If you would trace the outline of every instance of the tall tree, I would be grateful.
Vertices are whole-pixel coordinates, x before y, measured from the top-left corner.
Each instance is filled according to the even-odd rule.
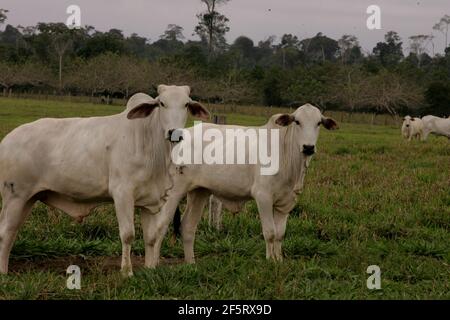
[[[6,21],[7,17],[6,13],[10,12],[9,11],[5,9],[0,8],[0,25],[1,25]]]
[[[336,58],[339,47],[337,41],[326,36],[319,32],[317,35],[311,38],[302,40],[300,43],[300,45],[308,60],[313,62],[317,62],[319,61],[323,62],[327,60],[332,62]]]
[[[197,15],[199,22],[195,29],[195,33],[199,36],[201,40],[207,43],[208,49],[208,57],[211,58],[212,54],[216,51],[224,48],[226,44],[225,35],[230,29],[227,24],[229,19],[225,16],[216,11],[217,5],[225,4],[231,0],[202,0],[200,1],[206,5],[206,11]]]
[[[352,35],[343,35],[338,41],[339,51],[339,55],[343,64],[347,63],[347,62],[351,63],[361,58],[362,57],[361,48],[359,44],[359,42],[356,36]]]
[[[428,35],[417,35],[409,37],[410,41],[410,51],[416,56],[418,63],[418,67],[420,68],[421,66],[423,57],[427,50],[427,46],[432,39],[432,36]]]
[[[403,57],[404,57],[403,52],[402,46],[403,44],[399,35],[394,31],[388,31],[385,36],[385,42],[379,42],[373,50],[374,55],[378,58],[383,66],[390,66],[395,65],[400,62]]]
[[[178,25],[174,24],[169,24],[167,27],[167,28],[163,35],[160,36],[160,38],[165,40],[172,41],[180,41],[184,39],[185,38],[183,34],[183,32],[184,28]]]
[[[448,47],[448,37],[450,22],[450,15],[444,15],[440,20],[440,21],[433,26],[433,29],[443,33],[445,41],[445,47],[444,49]]]
[[[59,85],[59,89],[62,90],[63,85],[62,81],[63,63],[63,59],[65,55],[72,47],[72,39],[71,39],[69,34],[65,34],[60,34],[56,36],[53,40],[53,46],[56,53],[58,57],[58,65]]]
[[[234,52],[236,55],[236,66],[238,69],[243,66],[247,66],[254,65],[255,59],[255,51],[254,42],[249,38],[245,36],[241,36],[236,39],[231,47],[231,52]]]
[[[292,60],[297,60],[298,53],[298,49],[300,45],[300,42],[297,36],[290,34],[284,34],[281,39],[281,44],[277,47],[281,50],[282,56],[282,63],[283,69],[286,69],[287,62],[287,55],[292,56],[295,58]]]
[[[63,65],[63,61],[64,57],[72,47],[73,41],[72,39],[73,33],[65,24],[61,23],[39,23],[38,26],[39,35],[42,39],[41,40],[41,45],[46,47],[46,49],[54,49],[49,54],[55,54],[58,62],[59,88],[61,91],[63,86],[62,79]]]
[[[254,44],[253,40],[245,36],[239,36],[234,42],[232,46],[235,49],[239,50],[245,58],[246,58],[250,57],[253,53],[254,49]]]
[[[126,45],[126,49],[134,55],[141,58],[145,58],[147,42],[149,40],[144,37],[141,37],[135,33],[132,33],[125,41]]]

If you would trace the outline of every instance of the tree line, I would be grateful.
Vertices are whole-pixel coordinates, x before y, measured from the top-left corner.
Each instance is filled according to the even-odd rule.
[[[440,36],[426,35],[411,36],[406,45],[395,31],[387,32],[383,41],[376,44],[372,52],[364,53],[356,36],[347,34],[338,39],[333,39],[319,32],[313,38],[301,39],[292,34],[283,34],[277,42],[274,35],[256,43],[247,36],[241,36],[228,44],[224,35],[229,31],[229,19],[217,10],[230,0],[200,0],[205,6],[205,11],[197,14],[198,24],[194,30],[199,40],[185,40],[183,28],[175,24],[169,24],[166,31],[157,39],[152,41],[136,34],[125,36],[121,30],[115,29],[103,32],[89,26],[72,30],[62,23],[40,23],[29,27],[7,25],[8,10],[0,9],[0,25],[5,24],[4,31],[0,31],[0,85],[5,96],[13,91],[96,96],[102,95],[125,98],[139,91],[155,94],[155,85],[160,83],[189,84],[199,99],[217,103],[256,104],[275,106],[292,106],[309,102],[326,109],[395,114],[399,113],[448,115],[450,111],[450,49],[448,39],[450,16],[446,15],[431,28]],[[434,54],[434,42],[442,40],[446,48],[444,54]],[[407,47],[410,54],[404,54]]]

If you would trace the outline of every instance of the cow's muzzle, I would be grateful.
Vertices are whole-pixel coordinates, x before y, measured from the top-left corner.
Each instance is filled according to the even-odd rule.
[[[183,131],[180,129],[172,129],[168,131],[168,136],[167,138],[170,142],[175,143],[181,142],[183,139]]]
[[[315,146],[313,145],[303,145],[303,150],[302,152],[306,155],[310,156],[314,154],[315,152]]]

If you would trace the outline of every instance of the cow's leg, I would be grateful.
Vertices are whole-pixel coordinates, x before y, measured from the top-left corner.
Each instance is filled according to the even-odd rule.
[[[155,247],[157,239],[156,232],[157,234],[157,229],[158,217],[161,213],[156,214],[152,214],[149,210],[145,209],[141,209],[141,223],[143,232],[145,249],[145,266],[151,268],[156,267],[159,261],[159,253],[157,257],[155,251],[156,249]]]
[[[180,184],[177,188],[170,191],[166,204],[162,208],[160,213],[153,215],[143,209],[141,218],[145,245],[145,266],[152,268],[157,266],[159,262],[161,245],[169,225],[173,218],[179,203],[185,194],[185,191]]]
[[[274,213],[274,221],[276,230],[275,232],[274,251],[275,259],[279,261],[282,261],[283,257],[282,250],[282,242],[284,238],[285,234],[287,221],[289,214],[289,213],[284,211],[280,209],[275,208]]]
[[[197,228],[199,222],[200,222],[204,208],[209,200],[210,193],[205,190],[196,190],[188,193],[186,209],[185,213],[183,217],[181,226],[182,230],[183,243],[185,258],[186,263],[192,264],[195,263],[194,249],[195,235]]]
[[[131,255],[131,246],[133,241],[135,237],[134,218],[134,200],[130,193],[122,192],[117,192],[117,194],[113,197],[115,206],[116,214],[118,220],[120,236],[122,245],[122,252],[121,271],[124,276],[132,276],[133,274],[132,270]]]
[[[255,198],[257,204],[262,226],[263,233],[266,244],[266,259],[275,259],[274,250],[275,230],[275,226],[273,212],[273,201],[271,195],[266,193],[258,193]]]
[[[17,198],[4,201],[0,217],[0,274],[6,274],[8,270],[9,255],[18,231],[21,226],[30,212],[35,201],[36,200],[25,200]]]

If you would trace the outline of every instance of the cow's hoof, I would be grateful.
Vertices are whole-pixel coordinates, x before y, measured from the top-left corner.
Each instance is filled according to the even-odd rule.
[[[133,271],[131,270],[123,269],[125,270],[121,270],[121,274],[123,278],[129,278],[133,276]]]

